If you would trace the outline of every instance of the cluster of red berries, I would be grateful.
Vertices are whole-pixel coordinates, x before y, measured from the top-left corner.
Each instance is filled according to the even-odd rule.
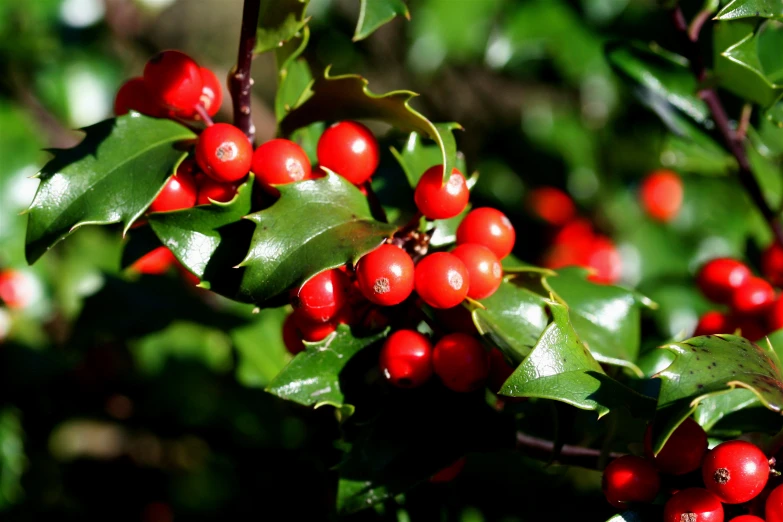
[[[733,333],[739,330],[740,334],[752,341],[757,341],[773,331],[783,328],[783,299],[777,296],[774,287],[783,285],[783,248],[774,243],[764,251],[762,258],[762,270],[765,277],[755,276],[747,265],[735,259],[721,258],[711,260],[703,265],[697,275],[697,283],[702,293],[713,302],[726,306],[729,311],[720,311],[714,310],[706,313],[699,319],[694,335],[707,335],[723,333]]]
[[[664,507],[663,522],[724,522],[724,504],[735,505],[745,504],[763,496],[770,477],[771,469],[770,461],[761,449],[749,442],[738,440],[723,442],[708,451],[707,435],[697,423],[689,418],[676,429],[657,456],[652,455],[652,426],[648,426],[645,436],[645,457],[626,455],[611,462],[603,472],[602,483],[605,496],[612,505],[622,509],[633,503],[652,503],[662,491],[668,498]],[[757,503],[744,505],[746,512],[753,510],[757,514],[744,514],[734,518],[733,522],[783,522],[783,486],[779,486],[768,493],[764,507]],[[674,487],[662,488],[667,477],[683,476],[700,470],[700,476],[684,486],[682,481]],[[755,516],[764,514],[765,519]]]

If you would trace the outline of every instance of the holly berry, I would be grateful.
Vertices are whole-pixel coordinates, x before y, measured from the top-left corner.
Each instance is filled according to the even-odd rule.
[[[452,252],[454,256],[461,260],[467,269],[469,282],[467,296],[473,299],[483,299],[493,294],[501,284],[503,277],[503,269],[496,255],[488,248],[482,245],[469,243],[457,246]]]
[[[150,212],[163,212],[189,208],[193,207],[196,204],[198,195],[198,187],[194,177],[191,173],[193,170],[193,160],[187,159],[181,163],[176,172],[166,183],[149,207]]]
[[[299,310],[295,310],[294,313],[296,327],[304,340],[310,342],[320,342],[337,329],[337,321],[326,321],[328,322],[315,321],[303,314]]]
[[[588,277],[591,281],[603,284],[611,284],[615,283],[620,279],[621,273],[621,258],[619,253],[612,240],[604,236],[596,236],[590,246],[587,257],[586,266],[593,269],[593,273]]]
[[[445,483],[450,482],[456,478],[460,474],[466,463],[466,458],[462,457],[449,466],[440,470],[429,479],[429,482],[434,483]]]
[[[119,116],[124,115],[133,110],[149,116],[158,117],[164,116],[166,111],[153,101],[142,77],[135,77],[127,81],[120,87],[115,98],[114,107],[114,115]]]
[[[729,316],[723,313],[716,311],[709,311],[700,317],[693,335],[696,336],[733,333],[735,328]]]
[[[553,226],[563,226],[573,219],[576,213],[576,208],[570,196],[558,188],[552,187],[540,187],[531,191],[527,198],[528,205],[533,214],[547,223]]]
[[[385,342],[380,353],[380,369],[386,380],[397,387],[406,388],[412,388],[420,386],[427,382],[433,374],[432,355],[432,345],[425,336],[413,330],[398,330],[390,335]]]
[[[178,261],[170,250],[164,246],[160,246],[140,258],[131,265],[130,269],[143,274],[159,275],[164,273]]]
[[[709,299],[718,303],[729,304],[735,291],[746,283],[752,276],[750,269],[744,264],[739,261],[728,258],[718,258],[707,262],[700,270],[697,276],[697,284],[704,295]]]
[[[244,177],[250,170],[253,152],[251,143],[242,131],[233,125],[222,123],[218,123],[206,128],[199,137],[196,146],[195,154],[197,162],[202,171],[213,179],[220,182],[232,182],[237,181]]]
[[[223,99],[223,94],[220,82],[214,73],[209,68],[201,67],[199,70],[203,85],[201,94],[199,100],[210,117],[215,116],[221,107]]]
[[[783,522],[783,484],[774,488],[767,498],[765,505],[765,514],[766,522]]]
[[[761,518],[754,515],[741,515],[736,517],[732,518],[730,522],[766,522]]]
[[[32,301],[34,296],[33,284],[24,273],[10,269],[0,270],[0,305],[16,309],[27,307]]]
[[[769,333],[769,332],[763,323],[763,318],[755,315],[750,315],[732,314],[729,318],[730,325],[734,326],[734,329],[726,333],[734,333],[735,330],[739,330],[739,335],[746,338],[751,341],[756,341],[762,338]]]
[[[654,219],[664,222],[672,220],[680,210],[683,199],[683,184],[681,178],[675,172],[668,170],[659,170],[651,173],[643,180],[640,190],[640,197],[642,205],[647,214]]]
[[[455,167],[445,183],[443,181],[443,165],[436,165],[426,170],[419,180],[414,193],[414,199],[419,211],[428,219],[446,219],[457,216],[466,208],[470,195],[465,178]]]
[[[663,522],[723,522],[724,518],[724,514],[722,505],[719,499],[712,493],[706,489],[698,488],[689,488],[680,491],[670,498],[665,505],[664,510]]]
[[[303,284],[293,298],[293,304],[298,312],[314,321],[325,322],[333,319],[347,302],[349,290],[351,283],[347,275],[339,269],[332,269],[318,273]]]
[[[768,480],[770,473],[770,467],[768,459],[762,451],[755,445],[745,441],[736,440],[721,443],[706,454],[702,467],[702,477],[707,488],[725,503],[730,504],[742,503],[751,500],[763,490]]]
[[[379,148],[376,140],[372,133],[366,126],[354,121],[344,121],[335,124],[325,130],[319,139],[317,146],[317,157],[320,165],[342,176],[355,185],[361,185],[370,178],[378,166],[379,162]]]
[[[403,301],[412,293],[414,285],[414,264],[411,258],[404,250],[392,245],[384,244],[360,259],[356,269],[357,284],[362,294],[369,300],[374,303],[386,306],[396,305]]]
[[[284,344],[288,352],[294,356],[305,349],[301,335],[298,330],[297,321],[295,314],[291,313],[284,320],[282,328],[282,333]]]
[[[144,81],[150,94],[162,105],[176,113],[191,114],[194,106],[198,103],[202,94],[203,84],[200,68],[194,60],[182,52],[171,50],[167,50],[159,53],[147,61],[144,70]]]
[[[476,390],[483,386],[489,374],[489,357],[487,352],[478,340],[471,336],[461,333],[453,333],[442,337],[435,346],[433,352],[433,361],[434,371],[446,387],[457,392],[468,392]]]
[[[417,293],[426,303],[435,308],[442,309],[454,307],[461,303],[467,295],[470,283],[469,273],[463,262],[454,254],[443,252],[438,252],[425,257],[415,266],[415,288]]]
[[[777,287],[783,287],[783,246],[776,242],[769,245],[762,254],[761,259],[761,269],[764,276],[770,283]]]
[[[660,488],[660,480],[658,472],[653,464],[644,458],[632,455],[625,455],[612,461],[605,469],[602,476],[602,489],[607,499],[614,504],[621,502],[636,502],[649,503],[653,501],[657,495]]]
[[[769,331],[775,331],[783,328],[783,299],[779,298],[778,297],[768,310],[766,318]]]
[[[275,196],[279,195],[279,190],[272,185],[281,185],[304,180],[311,178],[311,164],[305,152],[298,144],[286,139],[274,139],[266,142],[257,148],[253,154],[251,169],[264,190]]]
[[[488,207],[481,207],[473,210],[467,214],[460,224],[457,230],[457,244],[475,243],[484,245],[494,252],[498,259],[502,259],[512,252],[515,240],[515,231],[510,221],[501,211]]]
[[[225,203],[231,201],[236,195],[238,187],[238,183],[225,183],[216,181],[211,178],[205,177],[198,183],[199,189],[196,205],[200,205],[211,204],[213,201]]]
[[[648,458],[654,459],[656,466],[660,472],[675,475],[681,475],[696,470],[701,466],[702,460],[708,446],[707,435],[700,425],[690,418],[686,418],[675,430],[669,438],[657,456],[653,456],[652,439],[652,425],[648,425],[644,439],[645,453]]]
[[[747,281],[734,291],[731,301],[731,307],[736,313],[747,315],[764,313],[775,301],[775,292],[771,285],[765,280],[759,277],[752,277]]]

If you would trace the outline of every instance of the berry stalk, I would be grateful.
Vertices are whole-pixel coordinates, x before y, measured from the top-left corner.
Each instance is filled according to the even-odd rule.
[[[229,90],[232,98],[234,110],[234,125],[245,133],[252,143],[254,139],[255,129],[251,117],[251,89],[252,85],[251,68],[253,57],[253,52],[256,42],[256,34],[261,0],[245,0],[244,2],[237,62],[229,76]]]

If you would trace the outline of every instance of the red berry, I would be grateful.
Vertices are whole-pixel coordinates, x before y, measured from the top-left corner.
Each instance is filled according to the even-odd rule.
[[[447,219],[457,216],[466,208],[470,194],[464,177],[455,167],[445,184],[443,180],[443,165],[436,165],[426,170],[419,180],[415,189],[414,198],[417,207],[422,214],[429,219]]]
[[[596,236],[590,248],[587,259],[586,266],[593,269],[595,271],[589,276],[589,280],[599,283],[606,284],[611,284],[615,283],[619,280],[621,273],[621,259],[620,255],[611,239],[604,236]]]
[[[293,315],[295,316],[296,327],[304,340],[310,342],[319,342],[335,331],[337,326],[336,321],[320,322],[322,321],[314,321],[309,317],[299,312],[299,310],[295,310]]]
[[[200,102],[206,110],[209,116],[214,116],[219,110],[222,104],[223,98],[223,94],[220,82],[214,73],[208,68],[202,67],[199,69],[202,80],[203,87],[200,97]]]
[[[752,277],[735,291],[731,300],[731,307],[736,313],[747,315],[764,313],[773,303],[775,299],[775,292],[771,285],[765,280],[759,277]]]
[[[576,209],[574,204],[569,195],[557,188],[548,186],[534,189],[530,193],[527,198],[528,204],[533,214],[549,224],[555,226],[562,226],[568,223],[576,215]]]
[[[0,270],[0,304],[13,309],[23,308],[29,305],[32,301],[34,297],[34,293],[33,284],[24,273],[10,269]]]
[[[439,323],[443,325],[449,332],[460,332],[472,335],[477,335],[479,333],[474,324],[471,311],[464,307],[453,307],[448,309],[435,309],[434,314]]]
[[[242,131],[230,124],[219,123],[206,128],[199,137],[196,146],[196,160],[202,171],[213,179],[220,182],[232,182],[237,181],[247,175],[250,170],[253,152],[251,143]]]
[[[508,364],[502,352],[499,349],[495,348],[489,352],[489,363],[488,386],[493,393],[498,393],[512,373],[514,372],[515,368]]]
[[[767,325],[770,332],[772,332],[783,328],[783,299],[779,298],[771,306],[767,312]]]
[[[257,180],[265,191],[275,196],[279,195],[279,190],[272,185],[281,185],[304,180],[311,178],[311,165],[305,152],[298,144],[286,139],[274,139],[266,142],[257,148],[253,154],[251,169],[256,176]]]
[[[652,438],[652,425],[648,426],[644,437],[645,453],[648,458],[654,459],[658,470],[665,474],[680,475],[696,470],[701,466],[702,460],[708,446],[707,435],[700,425],[690,418],[686,418],[675,430],[669,438],[657,456],[653,457]]]
[[[720,334],[730,334],[734,332],[735,326],[729,316],[723,313],[716,311],[709,311],[700,317],[693,335],[696,336]]]
[[[349,290],[351,283],[347,275],[339,269],[330,269],[317,274],[304,283],[298,291],[294,293],[293,304],[300,314],[309,318],[314,321],[325,322],[335,318],[343,306],[347,303]]]
[[[351,121],[344,121],[335,124],[325,130],[319,139],[317,146],[317,157],[320,165],[342,176],[355,185],[360,185],[370,178],[379,164],[379,150],[377,141],[370,130],[360,123]]]
[[[477,243],[486,246],[495,253],[498,259],[502,259],[512,252],[515,240],[515,232],[511,223],[503,213],[493,208],[484,207],[475,209],[468,213],[459,226],[456,233],[458,245],[468,243]]]
[[[198,183],[199,189],[197,201],[197,205],[211,204],[213,201],[225,203],[231,201],[236,195],[238,187],[238,183],[224,183],[213,180],[212,178],[205,177]]]
[[[163,245],[153,250],[137,260],[131,265],[130,269],[140,273],[158,275],[165,273],[170,267],[174,265],[177,260],[171,251]]]
[[[718,258],[707,262],[700,270],[697,276],[697,284],[704,295],[709,299],[715,302],[726,304],[730,302],[735,291],[746,283],[752,276],[750,269],[744,264],[739,261],[728,258]]]
[[[772,243],[763,251],[761,259],[761,265],[762,273],[769,282],[775,286],[779,287],[783,287],[783,247],[778,243]]]
[[[461,303],[467,295],[470,282],[469,273],[463,262],[453,254],[442,252],[425,256],[415,267],[415,289],[419,296],[432,307],[441,309],[454,307]]]
[[[482,388],[489,374],[489,357],[487,352],[478,340],[471,336],[461,333],[453,333],[442,337],[435,346],[433,352],[433,360],[434,370],[447,388],[457,392],[469,392]]]
[[[741,515],[736,517],[732,518],[730,522],[766,522],[761,518],[754,515]]]
[[[736,504],[749,501],[761,492],[766,485],[770,474],[770,467],[768,459],[758,447],[751,443],[738,440],[721,443],[706,454],[702,466],[702,477],[707,489],[719,497],[722,502],[729,504]]]
[[[187,55],[178,51],[169,50],[161,52],[149,59],[144,68],[144,80],[150,94],[162,105],[178,113],[191,114],[194,106],[198,103],[202,93],[203,83],[199,66],[194,60]]]
[[[294,356],[305,349],[302,339],[297,326],[297,320],[295,314],[291,313],[285,318],[282,328],[282,332],[284,344],[288,352]]]
[[[734,333],[736,329],[740,331],[738,334],[753,342],[757,341],[769,333],[763,320],[765,318],[751,315],[732,314],[729,318],[729,322],[734,328],[733,330],[727,333]]]
[[[488,248],[482,245],[469,243],[457,246],[451,253],[463,262],[468,273],[469,284],[467,296],[473,299],[483,299],[493,294],[501,284],[503,277],[502,267],[496,255]]]
[[[443,483],[450,482],[458,476],[464,467],[466,462],[466,458],[462,457],[449,466],[440,470],[429,479],[429,482],[434,483]]]
[[[131,109],[149,116],[157,117],[161,117],[165,116],[166,111],[155,103],[150,96],[143,78],[139,77],[135,77],[125,82],[120,88],[117,93],[114,104],[114,113],[118,116],[127,114]]]
[[[659,170],[653,172],[646,177],[642,183],[640,191],[640,197],[642,205],[647,214],[656,220],[666,222],[672,220],[680,210],[683,199],[683,184],[681,178],[675,172],[668,170]]]
[[[420,386],[427,382],[433,374],[432,357],[432,345],[424,335],[412,330],[399,330],[390,335],[385,342],[380,353],[380,368],[386,380],[397,387],[406,388],[412,388]]]
[[[783,522],[783,484],[773,489],[766,500],[765,507],[765,514],[766,522]]]
[[[621,502],[636,502],[649,503],[653,501],[657,495],[660,488],[660,480],[658,472],[653,464],[644,458],[632,455],[625,455],[612,461],[605,469],[602,476],[602,489],[607,499],[614,503]]]
[[[392,245],[384,244],[360,259],[356,269],[357,284],[361,292],[366,298],[374,303],[386,306],[396,305],[402,302],[412,293],[414,285],[414,264],[411,258],[404,250]]]
[[[193,170],[193,161],[189,159],[185,159],[179,166],[176,173],[170,178],[148,208],[152,212],[163,212],[189,208],[193,207],[197,203],[198,187],[194,177],[191,173]]]
[[[665,505],[664,510],[663,522],[723,522],[724,518],[724,514],[721,502],[715,495],[705,489],[699,488],[689,488],[680,491],[673,496],[669,500]]]

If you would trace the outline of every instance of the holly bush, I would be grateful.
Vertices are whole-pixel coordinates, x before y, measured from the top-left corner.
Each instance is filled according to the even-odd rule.
[[[775,462],[782,456],[783,226],[780,222],[783,148],[783,7],[776,1],[494,0],[262,0],[185,2],[7,1],[0,9],[0,401],[0,509],[4,520],[210,520],[236,518],[343,520],[565,520],[685,522],[783,520],[783,486]]]

